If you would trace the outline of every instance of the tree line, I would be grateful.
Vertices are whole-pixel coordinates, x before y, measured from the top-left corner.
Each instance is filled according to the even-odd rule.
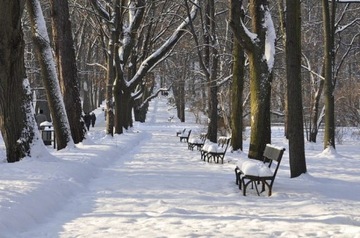
[[[34,143],[41,143],[35,122],[34,115],[39,107],[46,107],[53,123],[59,150],[80,142],[87,136],[81,115],[96,108],[105,100],[106,130],[108,134],[119,134],[133,126],[133,120],[145,122],[148,102],[160,92],[172,89],[174,102],[179,120],[184,121],[186,104],[198,119],[200,114],[207,115],[206,127],[208,140],[215,141],[220,133],[231,134],[233,150],[242,150],[243,128],[247,125],[251,126],[249,157],[259,159],[266,144],[271,142],[271,123],[280,122],[284,124],[289,145],[291,176],[295,177],[306,171],[304,148],[304,138],[315,143],[320,127],[325,126],[324,148],[335,147],[336,126],[358,126],[360,122],[359,109],[359,92],[346,93],[348,89],[358,88],[360,36],[358,12],[360,4],[350,2],[342,3],[335,0],[307,1],[229,0],[182,1],[160,0],[147,1],[115,0],[110,1],[96,0],[18,0],[1,3],[0,31],[4,36],[0,42],[0,125],[6,148],[7,160],[12,163],[32,154],[31,149]],[[33,94],[37,100],[33,107]]]

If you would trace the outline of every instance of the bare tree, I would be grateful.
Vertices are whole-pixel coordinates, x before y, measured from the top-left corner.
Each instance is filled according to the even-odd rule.
[[[251,158],[261,159],[264,149],[266,144],[271,142],[270,123],[270,95],[271,90],[270,83],[272,79],[272,74],[274,59],[275,39],[275,32],[269,8],[269,4],[267,0],[249,0],[249,9],[251,17],[251,32],[246,28],[243,22],[239,25],[232,21],[230,21],[230,26],[232,27],[235,37],[245,50],[249,58],[250,76],[251,108],[251,133],[249,153],[248,156]],[[235,0],[231,0],[231,7],[235,7],[240,4],[236,5]]]
[[[203,27],[203,31],[201,36],[203,39],[203,46],[201,46],[201,43],[196,33],[193,22],[191,22],[190,27],[195,43],[199,60],[199,66],[206,80],[207,84],[207,96],[208,94],[207,112],[209,120],[207,133],[207,137],[210,141],[215,142],[217,141],[218,119],[218,100],[217,96],[218,90],[217,80],[218,68],[218,63],[219,57],[218,50],[216,46],[217,40],[216,32],[215,7],[214,1],[208,0],[203,3],[205,9],[202,13],[203,17],[200,19],[204,19],[201,23]],[[203,51],[200,49],[203,48]]]
[[[131,112],[133,103],[131,95],[138,86],[144,80],[144,76],[156,66],[161,61],[168,56],[169,53],[180,39],[186,32],[185,30],[191,20],[195,18],[198,8],[198,1],[194,1],[190,17],[180,20],[178,26],[169,37],[168,35],[165,41],[154,48],[148,48],[147,51],[154,49],[150,54],[149,52],[143,57],[139,57],[135,69],[129,66],[134,66],[132,56],[138,52],[133,52],[134,48],[137,44],[140,38],[141,26],[145,10],[154,3],[151,1],[147,2],[143,1],[132,1],[128,2],[124,1],[118,1],[113,6],[109,4],[111,12],[105,10],[99,1],[92,0],[92,4],[102,18],[112,29],[109,44],[109,52],[116,52],[116,54],[108,54],[108,88],[112,88],[115,101],[115,118],[114,122],[115,128],[115,133],[122,134],[122,128],[128,128],[131,124]],[[165,35],[159,33],[158,40]],[[111,100],[108,93],[107,103]],[[112,107],[109,102],[108,108]],[[110,16],[114,17],[112,22]]]
[[[328,1],[329,0],[322,0],[323,8],[323,16],[324,44],[324,76],[325,80],[324,85],[325,107],[325,125],[324,144],[324,148],[330,147],[335,148],[335,120],[334,107],[335,103],[334,96],[334,91],[335,85],[333,80],[334,76],[334,62],[335,58],[334,49],[335,20],[336,6],[335,0],[332,0],[331,8]]]
[[[52,56],[52,51],[41,7],[39,0],[26,0],[27,7],[31,23],[32,31],[33,32],[32,36],[37,55],[38,60],[40,64],[43,83],[46,90],[47,100],[49,104],[51,115],[56,136],[57,148],[59,150],[64,148],[70,144],[74,144],[72,139],[66,112],[61,93],[56,71],[54,60]]]

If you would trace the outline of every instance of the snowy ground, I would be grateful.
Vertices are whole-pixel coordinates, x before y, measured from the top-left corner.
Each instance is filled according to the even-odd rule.
[[[176,131],[185,128],[193,129],[193,135],[202,132],[205,127],[191,123],[181,123],[176,120],[168,121],[169,116],[176,114],[174,109],[168,110],[165,97],[152,100],[146,123],[136,124],[132,130],[113,138],[105,136],[102,110],[97,111],[98,119],[96,127],[89,130],[89,139],[73,148],[67,149],[57,152],[48,147],[52,155],[39,159],[27,159],[15,164],[0,163],[0,238],[59,237],[249,237],[360,237],[360,151],[359,140],[354,137],[346,137],[343,144],[337,146],[337,152],[322,152],[322,144],[306,144],[306,152],[308,173],[293,180],[289,178],[288,150],[286,151],[270,197],[251,195],[244,197],[235,184],[234,168],[237,158],[246,157],[246,153],[227,153],[225,164],[217,164],[201,161],[199,151],[188,151],[186,143],[180,143],[179,138],[174,135]],[[282,137],[283,133],[282,128],[273,128],[273,144],[287,148],[286,140]],[[187,121],[193,121],[192,115],[187,113]],[[249,143],[246,139],[245,152]]]

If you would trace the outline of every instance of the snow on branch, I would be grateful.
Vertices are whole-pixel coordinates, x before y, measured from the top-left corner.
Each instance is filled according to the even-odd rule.
[[[265,12],[265,24],[266,30],[265,49],[265,58],[266,58],[269,70],[271,73],[274,63],[275,53],[275,49],[276,35],[275,30],[270,11],[268,8]]]
[[[110,15],[106,10],[104,6],[97,0],[90,0],[90,2],[94,9],[97,11],[101,18],[105,19],[106,21],[110,21]]]
[[[354,43],[356,40],[360,35],[360,33],[356,33],[358,34],[355,34],[351,40],[351,41],[348,45],[348,47],[345,52],[342,56],[339,61],[339,63],[336,69],[335,68],[335,73],[336,77],[335,78],[335,83],[336,81],[337,75],[338,75],[341,68],[341,67],[345,62],[346,57],[349,55],[355,43]]]
[[[247,49],[251,49],[253,45],[257,42],[258,38],[257,34],[251,32],[245,25],[241,17],[243,15],[243,11],[242,6],[240,1],[232,0],[231,3],[230,19],[229,24],[232,29],[234,33],[234,35],[237,40],[243,47]]]
[[[119,56],[124,65],[126,61],[127,61],[129,57],[135,43],[135,37],[137,30],[140,26],[142,21],[145,9],[144,7],[145,5],[145,1],[138,1],[137,5],[133,2],[130,3],[129,8],[129,23],[128,27],[124,27],[123,32],[122,47],[120,47],[119,52]]]
[[[133,100],[137,100],[141,98],[143,94],[145,87],[146,83],[144,82],[143,82],[139,85],[138,85],[133,93],[131,93],[131,98],[132,96]]]
[[[230,75],[226,77],[222,80],[219,82],[217,82],[217,86],[220,86],[224,84],[232,79],[233,74],[230,74]]]
[[[107,67],[101,64],[97,63],[87,63],[88,66],[96,66],[101,68],[105,70],[106,71],[107,71]]]
[[[194,4],[192,8],[190,16],[183,20],[183,21],[173,33],[170,37],[165,43],[146,59],[143,62],[140,66],[139,69],[134,76],[128,83],[127,81],[127,87],[132,88],[130,87],[135,87],[138,83],[149,70],[160,60],[172,49],[181,37],[182,35],[186,33],[186,29],[190,22],[195,19],[197,12],[199,8],[198,6],[198,2],[200,1],[197,0],[193,1]]]
[[[359,22],[360,22],[360,18],[357,18],[355,19],[349,23],[345,25],[341,26],[337,26],[336,29],[335,34],[339,33],[345,30]]]

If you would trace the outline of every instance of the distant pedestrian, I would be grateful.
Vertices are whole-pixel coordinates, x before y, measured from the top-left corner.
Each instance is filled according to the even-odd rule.
[[[96,116],[92,111],[91,116],[91,123],[92,127],[94,127],[96,120]]]
[[[41,109],[40,108],[39,112],[35,117],[36,122],[39,129],[40,129],[40,125],[42,122],[47,121],[47,119],[46,115],[43,114],[43,110]]]
[[[91,122],[91,115],[90,117],[89,113],[85,113],[84,117],[83,117],[87,130],[89,130]]]
[[[109,109],[108,113],[109,115],[108,114],[109,125],[114,125],[114,114],[112,109]],[[110,132],[111,135],[113,135],[113,127]]]

